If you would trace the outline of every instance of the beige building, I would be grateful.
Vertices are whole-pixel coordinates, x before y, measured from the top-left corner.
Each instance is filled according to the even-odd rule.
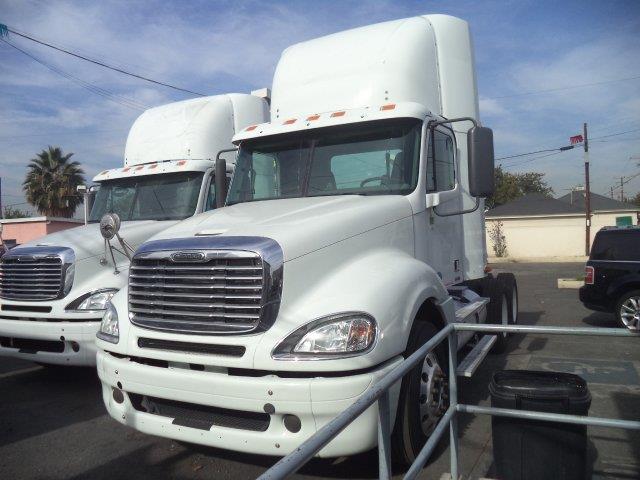
[[[486,217],[487,247],[490,258],[495,256],[492,232],[499,221],[507,250],[507,256],[514,259],[525,258],[583,257],[585,253],[585,213],[583,192],[573,192],[557,199],[548,198],[538,194],[527,195],[516,200],[497,207],[487,212]],[[591,244],[598,230],[605,226],[637,225],[640,207],[621,202],[596,194],[591,193],[592,218],[591,223]]]
[[[41,216],[42,217],[33,217],[10,219],[0,219],[0,223],[2,226],[2,239],[8,248],[25,243],[51,233],[79,226],[84,224],[83,220],[71,218],[65,218]]]

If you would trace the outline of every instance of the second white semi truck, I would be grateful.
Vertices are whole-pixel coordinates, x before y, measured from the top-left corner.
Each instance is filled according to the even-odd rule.
[[[216,208],[215,158],[232,147],[231,138],[248,125],[268,120],[268,104],[264,98],[246,94],[228,94],[176,102],[147,110],[134,122],[127,139],[123,167],[102,171],[93,180],[97,189],[87,225],[48,235],[12,249],[0,259],[0,356],[11,356],[46,364],[84,366],[95,366],[95,336],[107,302],[113,294],[126,284],[129,261],[128,249],[136,247],[153,235],[185,218]],[[99,224],[106,213],[116,214],[122,223],[116,237],[115,224]],[[101,235],[101,231],[112,238],[108,245]],[[234,167],[230,161],[228,175]]]
[[[449,322],[517,322],[517,288],[511,274],[498,280],[486,275],[483,199],[493,191],[493,143],[491,130],[480,126],[472,44],[468,23],[454,17],[430,15],[367,26],[294,45],[283,52],[274,76],[270,123],[251,125],[233,138],[240,149],[225,208],[195,216],[159,233],[139,247],[133,259],[128,284],[111,299],[98,334],[98,372],[107,409],[115,420],[147,433],[244,452],[274,455],[288,454]],[[402,463],[413,460],[447,406],[447,367],[445,346],[434,351],[391,392],[395,455]],[[342,456],[366,451],[377,444],[377,406],[372,406],[321,451],[320,456]],[[484,337],[478,343],[482,350],[505,348],[506,338]],[[474,339],[460,336],[461,347]]]

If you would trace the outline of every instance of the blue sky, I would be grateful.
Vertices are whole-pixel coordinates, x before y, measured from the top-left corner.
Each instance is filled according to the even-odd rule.
[[[454,2],[408,1],[199,1],[169,2],[141,1],[61,2],[38,0],[0,0],[0,22],[14,29],[127,70],[210,95],[269,86],[280,52],[290,44],[357,26],[426,13],[447,13],[466,19],[471,25],[475,41],[482,122],[494,129],[496,157],[567,145],[569,136],[580,133],[583,121],[589,122],[593,191],[606,194],[620,177],[640,173],[640,79],[526,95],[526,93],[640,76],[640,1],[458,1]],[[78,60],[12,35],[9,41],[68,74],[135,102],[137,109],[93,94],[0,42],[0,174],[3,178],[3,205],[24,203],[20,185],[30,158],[51,143],[73,153],[90,177],[100,170],[121,165],[128,129],[143,107],[184,99],[190,96],[128,77]],[[582,153],[578,149],[544,158],[540,155],[501,161],[511,171],[542,171],[558,196],[583,181]],[[625,194],[640,192],[640,176],[625,185]]]

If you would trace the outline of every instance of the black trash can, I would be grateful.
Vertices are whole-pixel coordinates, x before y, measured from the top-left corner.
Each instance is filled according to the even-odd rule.
[[[493,449],[497,478],[501,480],[536,480],[543,479],[566,480],[584,480],[586,471],[587,427],[582,425],[492,416]],[[580,415],[587,415],[592,400],[585,380],[576,375],[557,372],[514,370],[506,370],[495,373],[489,388],[492,407]]]

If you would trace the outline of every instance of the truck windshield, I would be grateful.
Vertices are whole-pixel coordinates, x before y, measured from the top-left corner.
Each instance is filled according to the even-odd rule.
[[[136,220],[168,220],[183,219],[194,215],[197,204],[203,177],[203,172],[186,172],[182,173],[163,174],[115,179],[102,182],[97,194],[89,219],[90,222],[99,222],[104,213],[116,213],[123,221]]]
[[[378,121],[348,126],[330,127],[242,143],[236,163],[234,178],[228,194],[227,205],[244,202],[310,196],[407,194],[415,189],[418,177],[421,122],[416,119],[396,119],[392,121]]]

